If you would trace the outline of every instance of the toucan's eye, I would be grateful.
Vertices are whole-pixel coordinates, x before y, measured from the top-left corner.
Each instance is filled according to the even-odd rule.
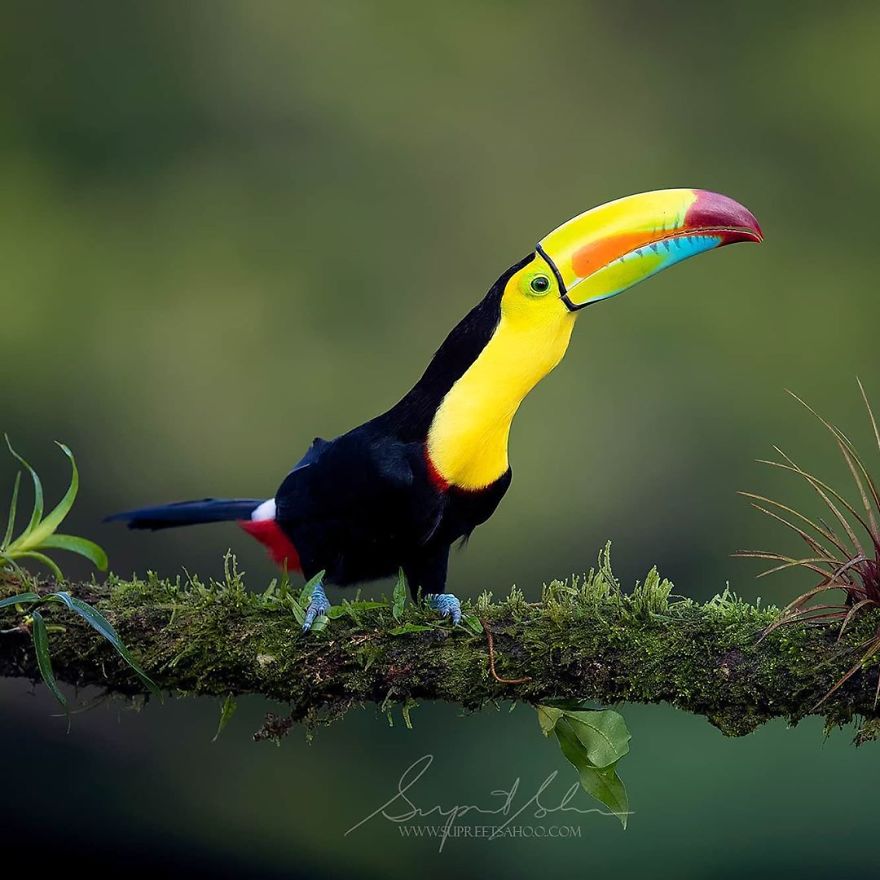
[[[540,295],[542,295],[548,292],[550,288],[550,281],[548,277],[544,275],[537,275],[530,281],[530,288],[533,293]]]

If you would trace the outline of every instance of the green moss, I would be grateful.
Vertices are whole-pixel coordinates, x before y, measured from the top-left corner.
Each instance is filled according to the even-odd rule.
[[[302,634],[290,607],[301,598],[282,578],[261,592],[250,592],[231,555],[220,580],[109,577],[103,585],[87,584],[70,587],[108,615],[153,678],[167,690],[220,696],[256,693],[290,704],[292,717],[317,725],[341,716],[350,706],[365,703],[408,706],[425,699],[449,700],[472,710],[502,698],[537,703],[553,698],[585,698],[603,702],[666,702],[703,715],[727,735],[744,735],[772,716],[797,722],[853,663],[853,649],[877,627],[875,614],[859,617],[838,644],[835,629],[786,625],[759,639],[779,611],[750,604],[726,590],[705,604],[672,596],[672,587],[654,568],[630,595],[625,594],[611,571],[610,550],[605,548],[596,567],[583,576],[546,584],[539,604],[528,603],[519,589],[498,602],[486,593],[463,610],[481,617],[493,631],[498,674],[509,677],[531,676],[530,681],[512,687],[490,677],[485,635],[441,621],[423,604],[407,603],[395,619],[390,602],[353,602],[320,633]],[[79,684],[105,684],[122,693],[139,693],[139,685],[98,640],[76,623],[52,638],[53,659],[59,678]],[[849,723],[857,714],[864,718],[862,740],[874,736],[873,694],[877,669],[856,675],[820,709],[831,724]],[[33,662],[27,651],[0,639],[0,673],[34,675]],[[409,622],[430,629],[392,637],[391,630]],[[10,595],[22,587],[18,580],[0,581],[0,595]],[[15,609],[0,610],[0,630],[14,622]]]

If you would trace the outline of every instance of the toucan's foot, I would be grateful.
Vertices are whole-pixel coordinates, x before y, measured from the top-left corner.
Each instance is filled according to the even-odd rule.
[[[310,630],[316,618],[327,613],[331,605],[327,597],[322,583],[320,581],[314,586],[306,612],[305,619],[301,631],[306,632]]]
[[[433,594],[428,597],[430,606],[439,612],[442,617],[450,617],[454,625],[459,624],[462,616],[461,603],[457,597],[448,593],[441,594]]]

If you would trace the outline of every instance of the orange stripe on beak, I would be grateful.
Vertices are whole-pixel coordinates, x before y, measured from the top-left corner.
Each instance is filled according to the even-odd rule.
[[[587,243],[572,254],[572,267],[576,276],[584,278],[616,259],[627,253],[656,240],[659,236],[651,236],[643,232],[625,233],[597,239]]]

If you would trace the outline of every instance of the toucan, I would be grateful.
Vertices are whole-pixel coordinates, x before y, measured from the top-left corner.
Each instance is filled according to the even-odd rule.
[[[668,267],[700,253],[735,242],[762,242],[762,230],[751,212],[728,196],[697,189],[669,189],[628,196],[584,212],[547,234],[533,251],[506,270],[483,298],[448,335],[413,388],[387,411],[332,440],[316,438],[270,499],[203,499],[144,508],[110,516],[134,529],[156,529],[233,520],[266,547],[276,563],[315,582],[303,625],[305,631],[330,607],[323,584],[345,586],[390,576],[402,570],[415,599],[420,591],[440,614],[458,624],[461,618],[460,600],[446,591],[449,549],[492,515],[511,483],[508,443],[512,420],[525,396],[561,362],[577,319],[586,307],[616,295]]]

